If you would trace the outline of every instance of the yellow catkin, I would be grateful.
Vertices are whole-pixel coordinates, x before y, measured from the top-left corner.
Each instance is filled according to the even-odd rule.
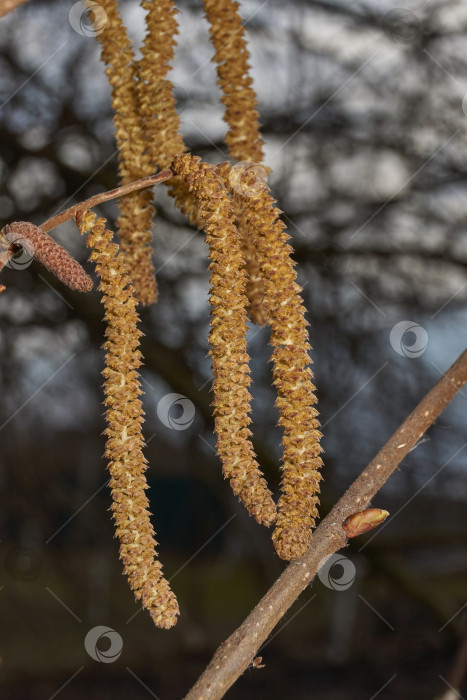
[[[205,13],[210,25],[210,36],[215,49],[214,59],[217,65],[218,83],[222,90],[222,101],[225,107],[224,118],[228,125],[225,140],[232,158],[246,164],[261,164],[263,160],[263,146],[258,118],[257,99],[249,72],[249,56],[242,19],[238,11],[239,4],[233,0],[204,0]],[[268,318],[263,304],[264,288],[256,255],[256,232],[246,228],[240,203],[234,197],[237,225],[240,231],[248,276],[246,292],[250,304],[249,311],[250,318],[259,325],[264,325]]]
[[[210,300],[211,308],[210,355],[212,360],[215,426],[217,438],[217,448],[223,467],[224,477],[229,478],[233,490],[257,521],[269,526],[275,519],[275,505],[265,480],[258,466],[250,438],[250,406],[251,398],[248,387],[251,382],[246,340],[246,308],[247,302],[245,292],[246,275],[239,234],[234,222],[232,206],[221,179],[216,173],[214,167],[200,161],[200,158],[186,154],[175,158],[171,166],[174,173],[187,183],[198,207],[200,216],[203,220],[211,263],[211,291]]]
[[[265,284],[265,301],[271,332],[273,379],[278,395],[276,404],[280,412],[279,424],[283,429],[283,459],[281,491],[273,540],[275,548],[280,557],[287,560],[296,559],[304,553],[311,541],[311,530],[318,515],[320,469],[322,465],[318,413],[314,406],[317,402],[310,363],[307,325],[300,287],[296,282],[296,275],[286,232],[273,199],[266,190],[255,193],[250,189],[242,197],[244,214],[249,228],[257,231],[257,254]],[[224,164],[217,168],[224,181],[229,182],[230,168]],[[253,172],[251,182],[253,188],[255,176]]]
[[[106,456],[111,477],[112,511],[120,544],[120,556],[131,588],[158,627],[169,628],[175,624],[179,610],[176,598],[163,574],[161,565],[157,558],[156,546],[146,493],[147,485],[145,474],[147,463],[143,453],[144,440],[141,429],[144,415],[139,397],[141,392],[138,369],[141,364],[139,339],[142,334],[138,327],[137,303],[125,259],[119,251],[118,245],[112,242],[112,232],[106,229],[104,219],[97,219],[92,212],[79,212],[76,217],[81,233],[89,233],[85,244],[93,250],[89,258],[95,263],[105,308],[106,332],[106,367],[103,372],[106,410]]]
[[[257,100],[249,72],[249,56],[241,17],[238,12],[239,4],[233,0],[204,0],[205,13],[210,25],[210,34],[215,50],[214,60],[217,64],[218,82],[222,90],[222,101],[225,107],[225,119],[228,125],[228,129],[225,139],[232,157],[238,161],[253,161],[259,164],[263,159],[263,148],[258,119]]]
[[[257,252],[257,240],[258,232],[250,228],[248,222],[248,217],[245,212],[243,202],[244,196],[250,194],[248,184],[252,179],[252,173],[255,173],[254,188],[254,193],[267,187],[265,181],[266,170],[262,166],[258,166],[250,161],[244,161],[232,167],[229,176],[229,185],[233,204],[236,215],[236,222],[241,236],[247,274],[246,294],[249,302],[249,317],[256,324],[262,326],[266,325],[268,321],[267,308],[265,302],[265,286],[259,263]]]
[[[166,78],[174,55],[174,49],[178,27],[176,17],[177,9],[172,0],[142,0],[141,5],[146,11],[146,33],[138,66],[138,90],[141,112],[148,137],[148,147],[152,162],[162,169],[167,168],[175,156],[187,151],[180,132],[180,119],[177,112],[172,83]]]
[[[99,0],[99,5],[106,13],[105,25],[102,31],[97,33],[97,38],[101,45],[101,57],[107,67],[106,72],[112,92],[112,104],[114,112],[115,137],[119,153],[119,169],[123,185],[135,180],[151,175],[156,169],[151,160],[144,134],[144,123],[141,118],[136,85],[136,66],[128,35],[120,17],[117,0]],[[151,231],[154,209],[151,205],[152,190],[140,190],[132,193],[120,199],[120,208],[121,214],[117,222],[119,236],[121,240],[121,250],[124,255],[133,280],[136,294],[141,303],[146,305],[155,301],[157,296],[157,288],[152,260]],[[94,4],[86,0],[89,9]]]
[[[175,156],[183,153],[187,150],[180,129],[180,118],[178,114],[172,84],[167,78],[174,52],[178,30],[176,15],[178,11],[172,0],[142,0],[141,5],[146,11],[146,32],[139,62],[137,87],[141,113],[145,126],[149,154],[152,163],[160,169],[167,169]],[[185,183],[176,178],[171,178],[167,183],[170,193],[179,209],[191,219],[196,225],[201,226],[192,197]]]

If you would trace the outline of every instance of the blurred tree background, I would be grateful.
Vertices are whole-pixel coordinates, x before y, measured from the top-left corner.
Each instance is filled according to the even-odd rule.
[[[274,554],[269,536],[240,507],[223,479],[214,448],[207,335],[209,323],[207,254],[202,232],[191,229],[160,185],[155,193],[154,254],[160,289],[158,305],[142,311],[148,481],[161,560],[180,602],[182,616],[174,631],[159,631],[137,605],[123,575],[111,521],[104,450],[101,380],[103,325],[98,291],[83,296],[68,291],[37,264],[20,258],[1,274],[8,291],[0,296],[0,668],[4,698],[171,698],[180,698],[201,672],[219,643],[237,626],[285,566]],[[467,6],[459,0],[404,0],[404,8],[382,0],[361,2],[249,0],[240,3],[247,30],[272,187],[291,235],[309,319],[325,457],[322,509],[324,514],[414,406],[467,345],[467,175]],[[448,692],[454,660],[467,636],[466,394],[463,390],[373,503],[393,515],[381,529],[352,542],[324,582],[316,579],[299,599],[261,651],[265,668],[248,670],[228,694],[232,699],[257,697],[306,699],[434,698]],[[63,208],[118,185],[110,95],[96,40],[69,22],[73,2],[33,0],[0,21],[0,225],[22,219],[38,224]],[[178,3],[180,34],[172,75],[186,141],[192,152],[213,163],[226,160],[223,114],[202,3],[183,0]],[[280,444],[269,365],[268,331],[252,325],[249,334],[254,396],[254,438],[262,466],[278,493]],[[115,629],[124,641],[121,656],[113,663],[96,663],[83,647],[87,632],[99,624]],[[58,228],[53,235],[91,271],[83,241],[73,223]],[[122,14],[136,46],[143,40],[144,16],[136,1],[122,1]],[[113,201],[98,210],[113,223],[119,208]]]

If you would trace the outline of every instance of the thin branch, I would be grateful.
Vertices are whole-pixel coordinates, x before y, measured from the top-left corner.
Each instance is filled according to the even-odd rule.
[[[172,171],[168,169],[157,174],[146,177],[109,191],[101,193],[75,205],[44,222],[40,228],[28,222],[15,222],[4,227],[0,232],[0,270],[9,263],[18,248],[24,248],[63,282],[77,291],[90,291],[92,287],[92,281],[79,264],[53,239],[46,233],[50,230],[72,218],[79,212],[84,212],[99,204],[144,188],[149,188],[172,177]],[[0,285],[0,294],[5,290],[4,285]]]
[[[241,625],[219,648],[207,668],[186,696],[184,700],[219,700],[254,659],[260,647],[288,609],[312,580],[327,558],[346,544],[347,538],[342,526],[345,519],[354,513],[365,509],[403,459],[467,381],[467,349],[422,400],[346,492],[314,532],[311,545],[303,557],[291,563]]]
[[[159,173],[135,181],[109,191],[98,194],[69,208],[44,222],[40,227],[42,231],[47,232],[61,224],[75,217],[76,213],[81,210],[85,211],[104,202],[110,201],[115,198],[119,198],[131,192],[145,188],[149,188],[166,180],[173,176],[172,171],[167,169]]]

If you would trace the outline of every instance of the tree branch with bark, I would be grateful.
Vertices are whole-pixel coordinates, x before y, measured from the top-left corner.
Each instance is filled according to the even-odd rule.
[[[290,563],[283,573],[239,627],[217,650],[207,668],[183,700],[219,700],[252,662],[263,643],[285,613],[310,583],[329,557],[347,544],[347,535],[344,529],[344,521],[354,513],[365,509],[407,455],[467,381],[467,350],[465,350],[421,401],[395,432],[336,504],[314,532],[310,547],[301,558]]]

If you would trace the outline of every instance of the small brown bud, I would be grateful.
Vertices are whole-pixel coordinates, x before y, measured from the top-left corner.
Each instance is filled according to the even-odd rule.
[[[372,508],[359,512],[355,513],[346,518],[343,524],[343,527],[349,539],[358,536],[375,528],[385,520],[389,514],[388,511],[377,508]]]

